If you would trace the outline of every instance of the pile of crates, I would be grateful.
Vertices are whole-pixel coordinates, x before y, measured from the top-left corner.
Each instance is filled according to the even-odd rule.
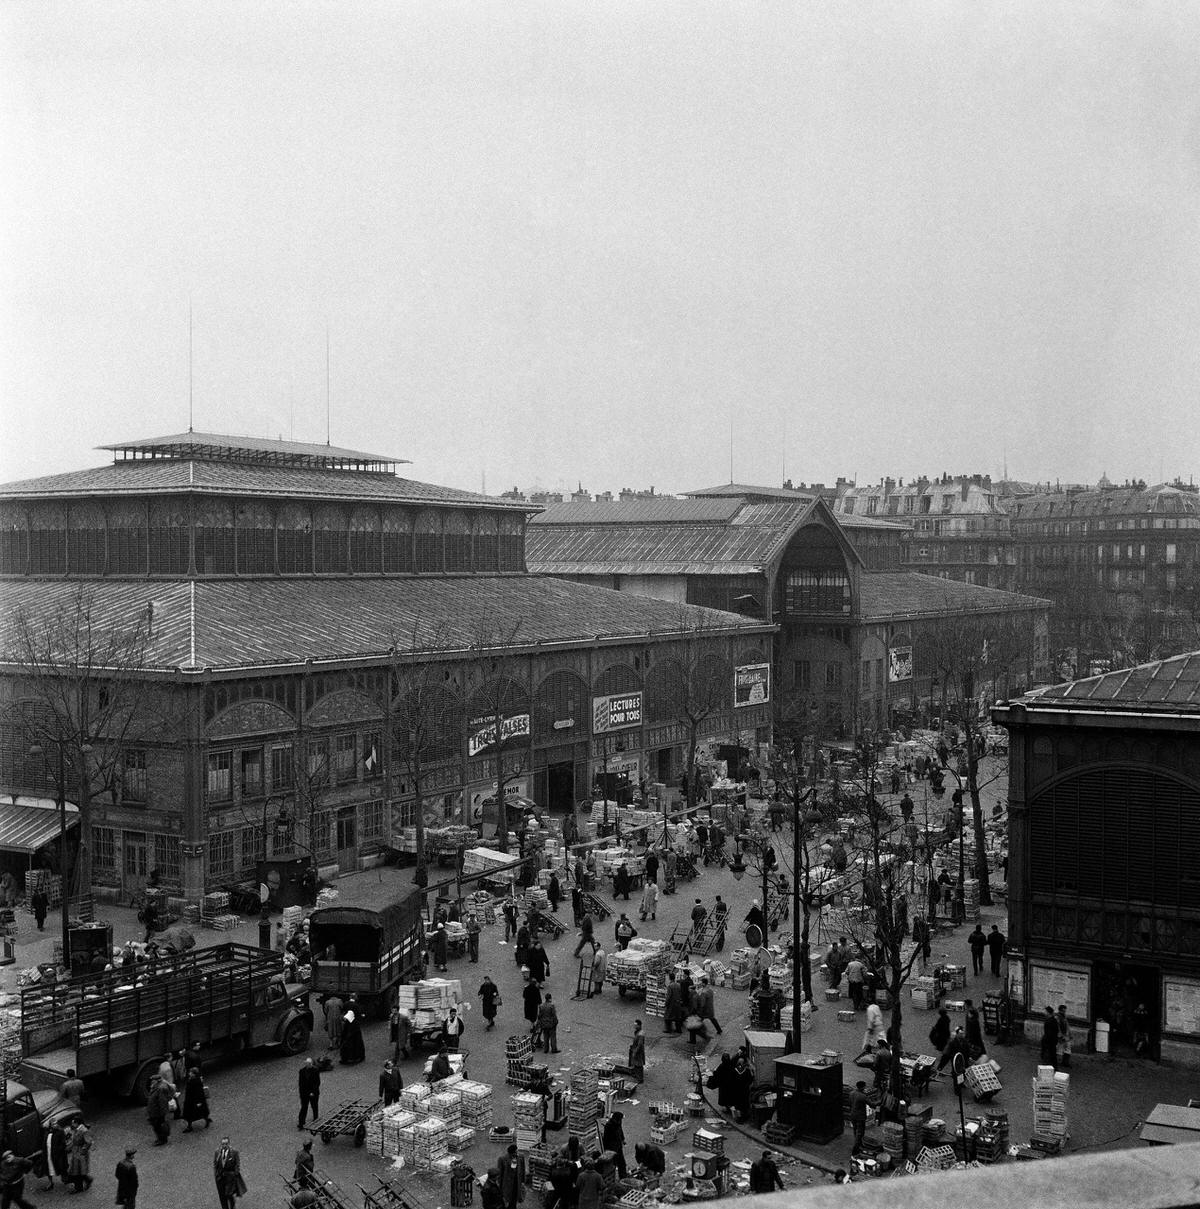
[[[545,1119],[545,1099],[540,1095],[529,1092],[521,1092],[512,1096],[510,1100],[514,1122],[514,1137],[519,1151],[527,1153],[535,1146],[541,1142]]]
[[[595,1069],[580,1069],[572,1076],[570,1087],[571,1092],[568,1110],[568,1131],[571,1136],[583,1138],[594,1131],[595,1122],[599,1120],[601,1113],[601,1104],[598,1096],[599,1088],[599,1080]]]
[[[529,1070],[533,1052],[532,1038],[528,1033],[509,1037],[506,1043],[506,1061],[507,1067],[506,1082],[517,1087],[528,1087],[531,1082]]]

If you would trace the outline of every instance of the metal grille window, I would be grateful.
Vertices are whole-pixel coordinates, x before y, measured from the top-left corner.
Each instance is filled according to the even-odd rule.
[[[445,520],[445,570],[450,571],[468,571],[472,570],[471,529],[469,518],[462,512],[454,511],[447,514]]]
[[[790,614],[817,612],[850,613],[851,600],[849,579],[843,571],[837,570],[814,571],[810,570],[792,570],[787,573],[785,584],[785,609]]]
[[[31,509],[30,524],[30,573],[52,575],[65,573],[67,552],[66,509],[60,504],[42,504]]]
[[[384,514],[383,523],[383,572],[388,573],[410,573],[413,569],[413,539],[411,514],[402,510],[395,510]]]
[[[148,534],[149,569],[151,574],[184,575],[188,572],[190,557],[190,532],[186,515],[176,504],[153,502],[150,508],[150,520]]]
[[[323,507],[317,510],[315,520],[315,570],[319,573],[341,573],[348,569],[348,540],[346,520],[340,509]]]
[[[112,827],[94,826],[92,830],[93,857],[93,865],[97,870],[116,871],[117,865],[115,831]]]
[[[231,876],[234,870],[235,854],[235,831],[225,831],[212,833],[209,838],[208,874],[212,878],[222,878]]]
[[[482,514],[476,518],[474,536],[474,566],[477,571],[494,571],[498,570],[499,552],[497,518],[488,514]]]
[[[525,565],[523,532],[523,517],[518,515],[501,515],[500,520],[500,571],[525,571]]]
[[[197,520],[195,532],[195,560],[197,573],[205,575],[220,575],[231,574],[235,571],[234,548],[234,525],[231,507],[224,504],[213,503],[202,510]]]
[[[265,859],[266,854],[264,848],[264,831],[262,825],[258,824],[241,828],[241,866],[243,870],[254,869],[260,859]]]
[[[825,665],[825,688],[828,690],[841,690],[843,683],[843,665],[839,662],[827,662]]]
[[[352,733],[337,736],[335,740],[334,759],[334,771],[335,779],[338,784],[345,784],[357,779],[357,736]]]
[[[147,801],[148,790],[146,752],[141,749],[132,749],[125,752],[122,760],[121,791],[122,802],[143,803]]]
[[[809,660],[793,660],[793,688],[802,691],[811,689],[811,664]]]
[[[240,574],[272,574],[275,570],[275,534],[273,517],[269,508],[255,505],[240,505],[237,514],[237,569]]]
[[[351,518],[349,538],[350,542],[350,570],[356,573],[378,573],[381,569],[381,546],[379,517],[375,509],[356,509]]]
[[[288,790],[294,787],[295,775],[293,745],[289,743],[273,747],[271,751],[271,786],[274,791]]]
[[[415,543],[415,571],[420,572],[435,572],[443,570],[442,526],[440,514],[431,510],[425,510],[418,515],[416,524]]]
[[[281,574],[306,574],[312,571],[312,531],[311,518],[306,509],[296,506],[281,507],[277,520],[276,543],[278,569]]]
[[[231,751],[209,753],[207,767],[207,786],[209,801],[228,801],[232,798]]]
[[[154,837],[154,866],[159,872],[161,877],[167,882],[178,883],[181,879],[181,848],[179,836],[157,833]]]
[[[1030,811],[1030,889],[1032,893],[1077,895],[1117,902],[1144,901],[1171,909],[1200,910],[1200,796],[1174,780],[1143,769],[1109,769],[1083,772],[1058,783],[1035,799]]]

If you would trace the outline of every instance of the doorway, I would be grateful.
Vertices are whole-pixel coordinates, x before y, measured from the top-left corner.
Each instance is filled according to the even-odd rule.
[[[129,898],[141,892],[145,888],[148,872],[148,852],[147,837],[145,833],[126,831],[123,834],[123,878],[122,887],[124,895]]]
[[[672,785],[672,748],[669,747],[657,750],[654,757],[654,780],[666,786]]]
[[[1122,962],[1096,962],[1093,967],[1093,1014],[1096,1019],[1108,1020],[1110,1027],[1110,1050],[1128,1056],[1138,1056],[1158,1061],[1160,1053],[1162,1004],[1161,999],[1161,973],[1157,968]],[[1146,1043],[1139,1047],[1139,1039]]]
[[[574,765],[572,760],[549,765],[547,769],[547,806],[551,812],[568,813],[574,810],[575,780]]]
[[[336,849],[339,872],[344,873],[355,872],[358,856],[357,847],[357,832],[356,807],[351,806],[339,810],[336,819]]]

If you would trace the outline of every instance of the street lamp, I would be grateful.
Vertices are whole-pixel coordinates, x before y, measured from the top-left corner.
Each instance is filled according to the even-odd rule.
[[[729,867],[732,875],[737,882],[741,881],[745,874],[747,867],[742,858],[742,852],[741,845],[743,837],[740,835],[734,836],[735,842],[735,853],[734,858]]]

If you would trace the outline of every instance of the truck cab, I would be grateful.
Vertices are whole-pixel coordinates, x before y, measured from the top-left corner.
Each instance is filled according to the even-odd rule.
[[[3,1147],[11,1150],[20,1157],[30,1159],[33,1164],[33,1174],[43,1178],[47,1175],[46,1134],[53,1125],[69,1125],[82,1118],[82,1113],[77,1106],[54,1091],[31,1092],[25,1085],[6,1079],[3,1113]]]

